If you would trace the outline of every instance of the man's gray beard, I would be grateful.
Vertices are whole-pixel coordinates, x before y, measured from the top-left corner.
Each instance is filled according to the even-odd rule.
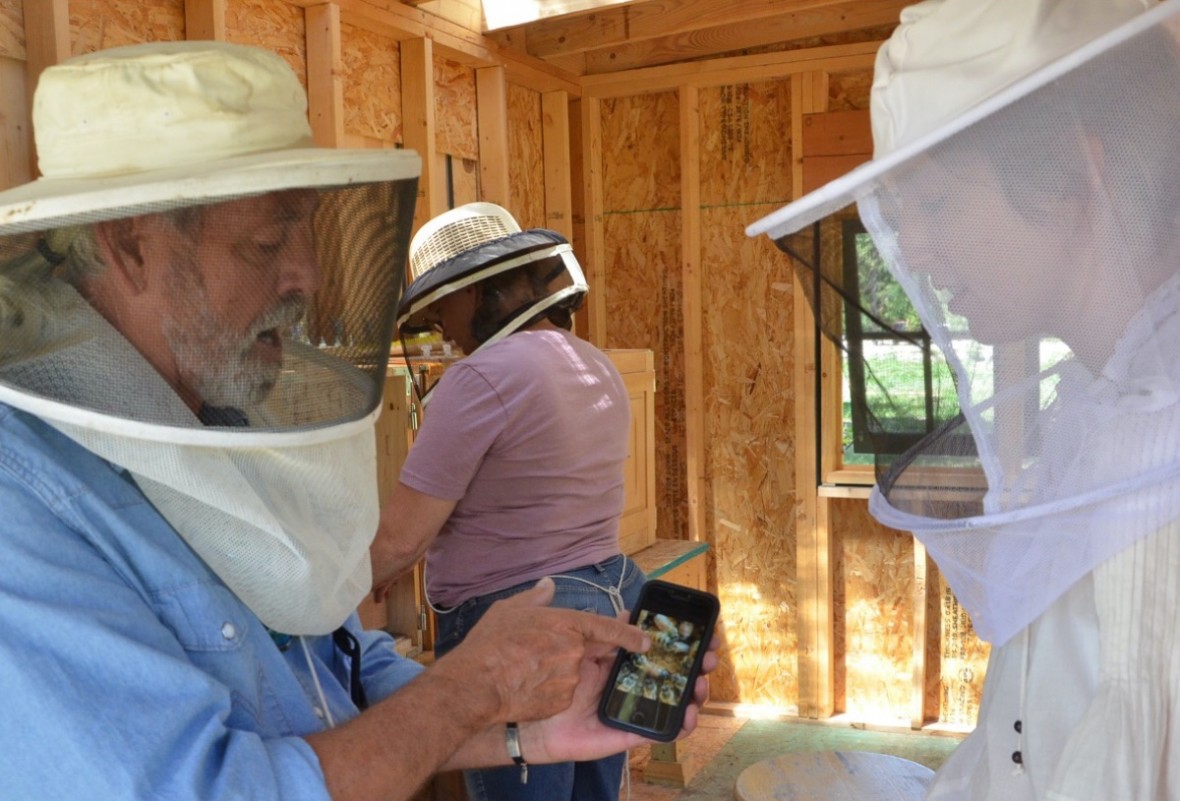
[[[295,324],[304,314],[307,303],[300,298],[283,301],[254,320],[246,335],[234,335],[218,320],[211,307],[206,289],[193,259],[186,257],[174,265],[172,281],[173,303],[188,305],[187,324],[181,324],[173,314],[165,320],[164,335],[175,359],[182,379],[198,393],[202,401],[209,405],[247,409],[258,405],[267,399],[278,381],[282,366],[251,353],[259,333],[273,328],[281,331]]]

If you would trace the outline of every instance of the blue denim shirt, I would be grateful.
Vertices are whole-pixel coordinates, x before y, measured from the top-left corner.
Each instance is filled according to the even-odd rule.
[[[33,417],[0,403],[0,797],[8,801],[51,799],[327,799],[319,760],[302,736],[326,728],[324,714],[298,639],[282,652],[265,628],[185,544],[124,473]],[[397,656],[385,634],[360,631],[355,615],[348,624],[362,645],[363,684],[371,703],[385,697],[419,673],[420,665]],[[337,724],[358,714],[348,692],[348,662],[328,637],[306,638],[332,716]]]

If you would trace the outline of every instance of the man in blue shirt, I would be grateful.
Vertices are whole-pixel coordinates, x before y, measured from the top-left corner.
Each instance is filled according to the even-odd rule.
[[[368,547],[378,519],[373,432],[398,292],[420,163],[407,151],[324,150],[312,147],[302,86],[279,57],[254,48],[196,42],[144,45],[90,54],[44,71],[35,97],[34,121],[42,178],[0,194],[0,642],[0,687],[9,725],[0,727],[0,796],[8,798],[326,799],[407,798],[438,769],[504,764],[542,762],[595,758],[643,741],[599,725],[593,713],[613,649],[646,650],[646,636],[620,621],[549,607],[551,580],[494,607],[461,646],[426,670],[396,655],[386,634],[362,631],[352,611],[369,589]]]

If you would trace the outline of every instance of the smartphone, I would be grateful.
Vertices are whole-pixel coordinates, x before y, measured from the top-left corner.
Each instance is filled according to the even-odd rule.
[[[680,733],[685,710],[692,699],[694,686],[719,613],[719,601],[713,594],[658,580],[649,580],[643,587],[638,603],[631,613],[631,623],[643,629],[651,637],[652,647],[643,655],[621,651],[609,676],[599,707],[599,719],[608,726],[638,733],[654,740],[671,741]]]

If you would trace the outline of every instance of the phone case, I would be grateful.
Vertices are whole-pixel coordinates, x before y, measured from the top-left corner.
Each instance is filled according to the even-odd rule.
[[[631,622],[647,631],[652,641],[652,648],[644,654],[620,653],[609,676],[599,707],[599,718],[605,725],[637,733],[657,741],[669,741],[678,737],[686,708],[692,699],[693,689],[719,613],[719,601],[712,594],[657,580],[650,580],[645,584],[639,600],[631,615]]]

